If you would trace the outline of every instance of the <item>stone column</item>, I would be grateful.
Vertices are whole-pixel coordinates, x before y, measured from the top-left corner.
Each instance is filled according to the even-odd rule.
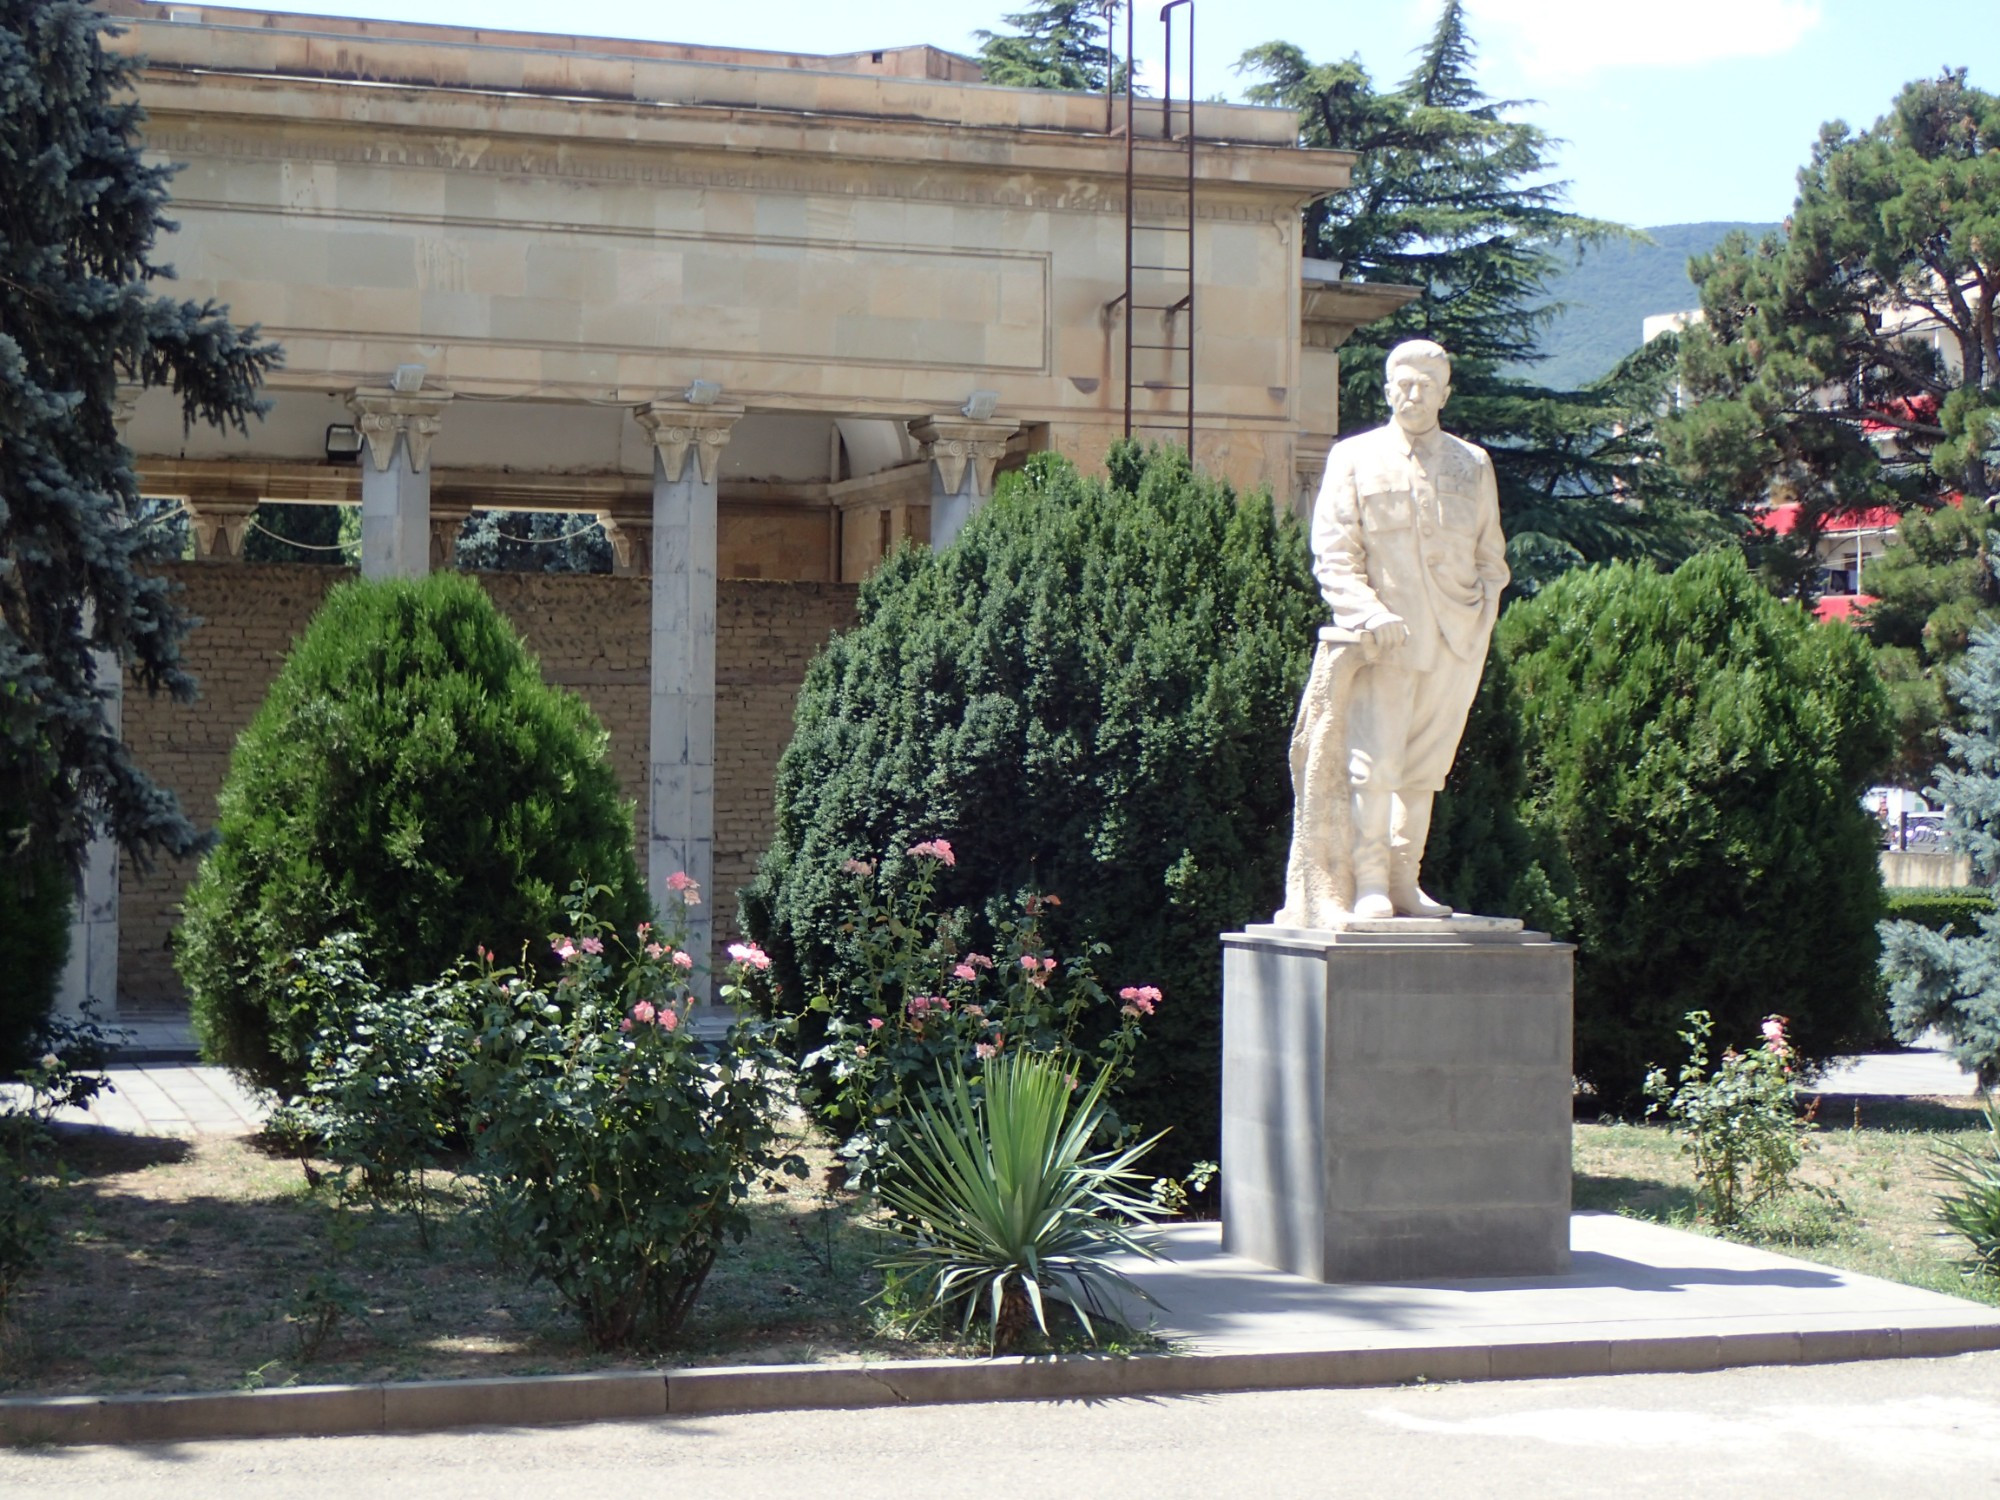
[[[430,569],[432,554],[429,452],[441,425],[442,410],[452,397],[447,393],[405,394],[386,389],[357,389],[347,401],[366,444],[362,462],[362,576],[366,578],[423,577]]]
[[[932,465],[931,547],[939,551],[950,544],[991,493],[995,466],[1005,454],[1008,439],[1019,429],[1019,423],[1002,419],[979,421],[955,417],[928,417],[910,423],[908,430],[920,445],[921,457]]]
[[[648,874],[650,891],[663,912],[671,911],[668,877],[683,871],[700,885],[702,904],[690,910],[689,947],[699,960],[713,960],[713,877],[717,535],[717,482],[720,454],[742,409],[663,400],[650,402],[635,414],[655,448],[651,529],[651,682]],[[705,979],[698,993],[708,999]]]
[[[69,953],[56,997],[55,1014],[76,1019],[89,1011],[99,1020],[115,1019],[118,1006],[118,967],[120,934],[119,847],[110,835],[100,832],[89,841],[72,913]],[[122,737],[122,665],[115,653],[93,652],[93,669],[106,733]],[[122,442],[143,387],[121,383],[113,408],[114,425]],[[86,604],[85,629],[92,628],[94,611]]]

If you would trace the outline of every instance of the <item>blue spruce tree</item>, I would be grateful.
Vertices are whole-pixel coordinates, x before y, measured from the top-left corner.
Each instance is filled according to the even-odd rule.
[[[159,532],[140,525],[138,482],[114,417],[121,383],[172,389],[187,421],[239,428],[262,408],[256,389],[278,354],[214,303],[165,298],[155,287],[171,273],[152,258],[157,235],[166,230],[169,168],[142,160],[140,108],[130,92],[136,64],[102,50],[106,20],[75,0],[0,0],[0,956],[0,1073],[18,1062],[50,1004],[71,880],[93,835],[109,832],[132,857],[191,851],[200,838],[170,792],[150,780],[103,718],[99,654],[115,661],[141,689],[191,697],[195,684],[178,659],[184,625],[164,579],[147,569]]]
[[[1890,977],[1891,1020],[1897,1036],[1907,1043],[1933,1027],[1949,1038],[1953,1057],[1989,1090],[2000,1082],[2000,910],[1981,915],[1979,933],[1953,937],[1908,921],[1883,924],[1884,970]],[[2000,623],[1988,622],[1975,627],[1970,648],[1951,680],[1967,728],[1945,732],[1955,765],[1938,770],[1936,793],[1944,798],[1959,845],[1971,855],[1976,879],[1989,887],[2000,886]]]

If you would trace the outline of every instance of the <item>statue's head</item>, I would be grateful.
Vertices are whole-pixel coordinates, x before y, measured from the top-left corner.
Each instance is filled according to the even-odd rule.
[[[1385,395],[1396,423],[1407,433],[1419,434],[1436,428],[1440,413],[1451,391],[1451,360],[1444,348],[1431,340],[1411,340],[1393,347],[1385,362]]]

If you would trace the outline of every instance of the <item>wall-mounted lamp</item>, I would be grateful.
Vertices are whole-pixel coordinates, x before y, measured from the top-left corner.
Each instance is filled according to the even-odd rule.
[[[326,460],[330,463],[351,463],[356,461],[362,447],[362,439],[357,428],[349,424],[331,424],[325,429],[324,448]]]
[[[972,392],[969,398],[961,409],[964,416],[975,421],[986,421],[992,418],[999,402],[999,393],[989,390],[979,389]]]
[[[420,392],[425,381],[428,367],[420,363],[399,364],[390,375],[390,387],[395,393],[408,395]]]

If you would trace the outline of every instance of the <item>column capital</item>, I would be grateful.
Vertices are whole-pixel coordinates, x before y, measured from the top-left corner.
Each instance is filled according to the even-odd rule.
[[[701,483],[712,484],[716,481],[721,449],[728,444],[734,424],[745,414],[740,406],[696,405],[678,400],[653,400],[635,409],[634,416],[659,454],[663,476],[669,483],[683,479],[689,452],[694,454]]]
[[[651,572],[651,539],[654,523],[653,507],[648,503],[643,509],[628,507],[597,510],[596,516],[613,550],[614,574],[621,576],[649,576]]]
[[[377,471],[387,471],[394,460],[397,436],[402,436],[412,470],[421,473],[427,469],[429,449],[441,428],[442,411],[454,396],[448,392],[401,393],[385,388],[359,387],[350,393],[346,403],[365,441],[370,460]]]
[[[1007,419],[979,421],[953,416],[929,416],[907,423],[909,433],[919,443],[922,459],[935,464],[943,495],[958,496],[963,490],[968,469],[972,478],[972,494],[976,499],[990,494],[996,465],[1006,452],[1008,440],[1019,430],[1019,422]]]
[[[468,500],[455,499],[441,502],[433,496],[428,511],[429,547],[429,564],[431,572],[448,571],[456,567],[456,544],[473,507]]]
[[[237,561],[241,559],[246,532],[259,501],[256,497],[240,495],[189,496],[183,502],[196,543],[196,557],[200,560]]]

